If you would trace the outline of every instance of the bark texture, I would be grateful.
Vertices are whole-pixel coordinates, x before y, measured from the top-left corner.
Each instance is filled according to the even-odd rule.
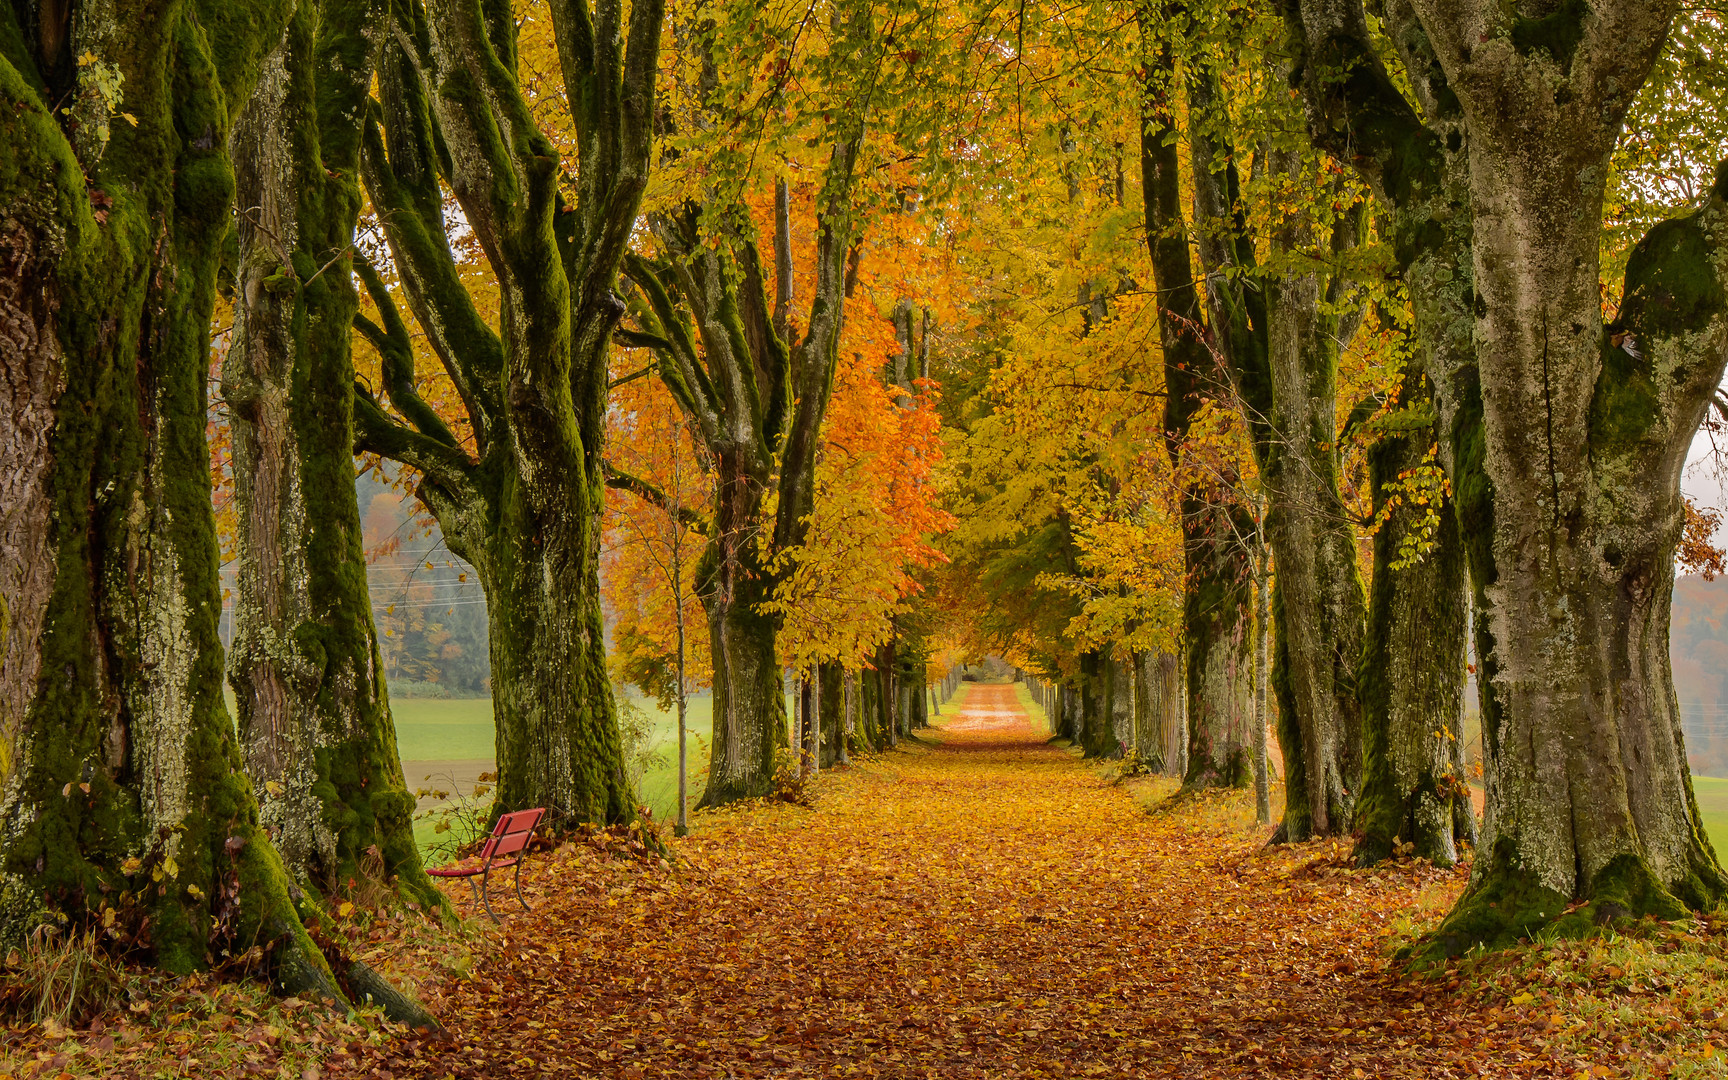
[[[1210,323],[1218,365],[1224,366],[1247,424],[1267,503],[1263,530],[1236,531],[1244,542],[1269,544],[1276,560],[1278,664],[1275,680],[1280,744],[1287,777],[1282,835],[1293,841],[1349,831],[1361,774],[1360,714],[1354,682],[1362,641],[1365,602],[1355,560],[1355,524],[1339,494],[1339,446],[1335,418],[1338,359],[1354,325],[1345,313],[1352,285],[1339,274],[1274,272],[1258,267],[1259,240],[1275,255],[1312,251],[1324,244],[1336,255],[1355,245],[1362,219],[1349,211],[1334,221],[1318,220],[1310,203],[1269,224],[1264,238],[1252,235],[1241,199],[1234,148],[1215,129],[1228,128],[1220,113],[1218,77],[1202,62],[1188,81],[1199,256],[1207,274]],[[1256,163],[1296,185],[1324,187],[1325,176],[1297,150],[1262,147]]]
[[[556,826],[625,819],[632,810],[604,654],[598,575],[599,517],[607,479],[602,458],[610,341],[625,308],[614,288],[647,178],[663,5],[656,0],[625,7],[619,0],[554,0],[549,9],[576,135],[577,161],[569,174],[536,124],[517,82],[516,24],[475,7],[436,1],[396,7],[379,74],[381,104],[369,118],[361,168],[409,304],[463,403],[467,429],[459,439],[416,394],[411,341],[379,276],[361,268],[384,325],[358,324],[384,355],[384,386],[394,417],[364,389],[356,397],[360,446],[412,466],[423,475],[418,494],[440,522],[447,544],[475,567],[488,599],[499,779],[496,812],[544,806]],[[498,328],[481,318],[453,262],[442,210],[445,186],[452,193],[502,289]]]
[[[1606,168],[1626,109],[1646,78],[1677,5],[1619,0],[1562,5],[1530,15],[1483,3],[1411,0],[1406,10],[1430,58],[1417,85],[1443,86],[1460,138],[1441,141],[1395,93],[1371,96],[1382,133],[1403,141],[1404,161],[1363,171],[1414,218],[1444,185],[1442,145],[1466,149],[1476,364],[1444,371],[1437,380],[1477,599],[1489,809],[1471,887],[1436,936],[1444,952],[1510,939],[1552,919],[1570,928],[1627,915],[1672,916],[1719,902],[1727,882],[1698,820],[1679,725],[1666,646],[1674,548],[1682,522],[1678,483],[1685,452],[1725,364],[1721,223],[1728,183],[1720,179],[1697,212],[1657,225],[1632,254],[1616,324],[1601,322],[1598,254]],[[1363,98],[1388,80],[1362,48],[1360,9],[1336,2],[1294,5],[1295,24],[1315,58],[1325,42],[1363,73]],[[1338,116],[1325,94],[1309,93],[1313,115]]]
[[[280,859],[262,828],[223,701],[216,543],[205,436],[208,335],[222,241],[229,227],[234,181],[225,153],[230,114],[250,94],[264,56],[279,38],[290,9],[278,3],[93,3],[0,9],[0,262],[0,369],[8,374],[0,519],[35,546],[7,549],[0,815],[0,936],[12,942],[57,913],[81,922],[130,892],[127,919],[148,918],[154,959],[171,972],[203,968],[221,949],[268,943],[273,976],[286,990],[342,998],[329,969],[307,935]]]
[[[298,7],[228,142],[237,178],[239,262],[233,340],[223,366],[223,392],[232,420],[238,535],[235,635],[228,673],[235,689],[240,739],[249,773],[260,786],[261,817],[291,871],[330,895],[372,878],[391,882],[405,899],[438,911],[447,906],[421,867],[411,819],[415,804],[402,775],[372,620],[354,479],[350,334],[358,303],[350,272],[350,251],[361,202],[358,169],[362,117],[372,69],[367,31],[382,13],[363,0],[327,0]]]
[[[1433,546],[1412,565],[1398,566],[1406,539],[1424,528],[1428,508],[1405,502],[1388,512],[1389,484],[1423,464],[1427,447],[1437,436],[1432,399],[1419,368],[1407,370],[1400,399],[1410,430],[1388,432],[1368,452],[1375,513],[1387,515],[1373,542],[1374,569],[1368,626],[1358,682],[1363,711],[1365,772],[1357,819],[1356,860],[1364,866],[1396,854],[1396,844],[1410,844],[1412,854],[1448,866],[1458,858],[1458,843],[1475,841],[1474,813],[1463,763],[1466,616],[1464,551],[1452,498],[1443,498],[1429,543]]]

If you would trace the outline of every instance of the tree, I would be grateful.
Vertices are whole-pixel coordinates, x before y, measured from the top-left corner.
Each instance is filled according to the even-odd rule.
[[[262,827],[223,700],[216,545],[205,424],[210,317],[235,183],[225,151],[229,116],[240,110],[291,13],[287,5],[245,1],[231,4],[75,5],[36,11],[28,33],[16,7],[0,12],[7,47],[0,56],[0,113],[8,152],[0,157],[5,275],[0,276],[0,354],[21,388],[5,408],[6,634],[0,682],[5,738],[3,935],[16,942],[51,911],[94,923],[117,904],[115,935],[141,930],[156,962],[173,973],[204,968],[224,947],[244,952],[257,942],[282,989],[342,999],[330,969],[303,927],[317,909],[291,896],[290,879]]]
[[[1727,324],[1717,254],[1728,172],[1708,191],[1699,210],[1652,227],[1628,257],[1617,316],[1603,320],[1600,249],[1608,166],[1628,108],[1651,72],[1679,5],[1599,0],[1526,13],[1477,3],[1414,0],[1393,32],[1420,84],[1439,85],[1467,168],[1475,359],[1436,373],[1477,600],[1488,812],[1470,888],[1438,932],[1437,947],[1450,951],[1508,939],[1553,919],[1578,926],[1626,915],[1673,916],[1718,902],[1728,884],[1698,820],[1672,687],[1667,637],[1675,549],[1685,519],[1677,481],[1687,448],[1724,369]],[[1444,187],[1446,146],[1396,88],[1372,51],[1361,11],[1353,2],[1287,5],[1304,59],[1311,128],[1347,130],[1364,153],[1353,158],[1415,240],[1447,230],[1435,200]]]
[[[766,794],[772,781],[774,749],[785,743],[784,699],[776,647],[777,619],[763,610],[776,582],[775,559],[802,544],[809,530],[822,420],[832,391],[847,303],[856,284],[870,199],[867,182],[894,179],[899,148],[870,136],[879,116],[893,113],[925,79],[946,29],[942,20],[912,4],[857,1],[835,5],[824,20],[810,20],[809,9],[722,8],[708,21],[680,32],[688,43],[686,97],[672,112],[677,123],[675,197],[650,217],[656,256],[631,259],[637,343],[657,350],[663,375],[717,468],[710,560],[701,588],[709,613],[715,683],[715,731],[706,804]],[[791,201],[808,197],[816,220],[805,318],[795,326]],[[770,227],[762,230],[745,193],[766,188],[758,165],[764,147],[818,179],[804,186],[778,179]],[[774,237],[774,282],[755,240],[763,230]],[[920,124],[906,122],[883,138],[917,145]],[[758,49],[769,18],[774,49]]]
[[[240,739],[250,775],[263,786],[260,814],[292,872],[329,894],[342,894],[370,876],[392,882],[403,898],[434,911],[447,906],[422,869],[413,833],[414,800],[403,779],[372,616],[354,477],[350,336],[358,301],[349,266],[361,200],[358,175],[361,122],[373,69],[367,32],[381,13],[365,2],[331,1],[297,7],[229,141],[239,190],[239,263],[234,332],[223,366],[223,395],[231,417],[238,567],[230,677],[235,689]]]
[[[1183,651],[1188,673],[1189,739],[1187,784],[1198,786],[1241,786],[1247,782],[1249,765],[1241,718],[1251,714],[1247,673],[1252,667],[1248,618],[1251,576],[1244,551],[1228,538],[1249,531],[1240,508],[1218,502],[1202,477],[1197,475],[1183,490],[1181,509],[1186,577]],[[1201,410],[1204,381],[1215,365],[1199,333],[1205,319],[1181,209],[1181,170],[1176,144],[1177,102],[1174,85],[1174,51],[1157,28],[1158,13],[1142,7],[1144,99],[1140,147],[1146,235],[1156,287],[1166,393],[1164,415],[1167,450],[1179,475],[1195,421]]]
[[[602,452],[611,336],[625,309],[614,288],[647,179],[663,9],[659,0],[635,4],[627,20],[618,0],[590,4],[557,0],[549,9],[577,158],[569,173],[521,94],[518,26],[510,17],[441,2],[397,5],[379,76],[381,103],[369,115],[361,169],[410,306],[462,401],[474,445],[470,451],[417,392],[411,339],[378,273],[359,267],[384,322],[357,324],[383,356],[383,388],[396,416],[364,389],[356,397],[359,446],[419,470],[419,496],[437,518],[450,549],[475,566],[488,598],[499,782],[495,812],[544,805],[560,823],[621,820],[631,811],[604,652],[598,576],[600,516],[605,486]],[[483,320],[458,270],[446,221],[445,184],[501,289],[499,328]]]

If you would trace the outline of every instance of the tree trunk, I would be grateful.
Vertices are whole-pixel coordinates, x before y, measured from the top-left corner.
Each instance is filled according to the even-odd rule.
[[[303,928],[286,871],[263,829],[223,701],[216,543],[205,436],[208,337],[221,244],[230,222],[233,175],[225,154],[227,118],[251,92],[259,61],[281,34],[288,8],[259,2],[207,10],[185,3],[138,7],[88,2],[65,14],[71,33],[61,41],[19,32],[13,8],[0,13],[0,29],[14,45],[0,61],[0,113],[9,125],[0,181],[0,363],[9,387],[0,442],[6,629],[0,663],[0,830],[4,835],[0,938],[17,945],[51,910],[82,922],[130,891],[148,919],[153,958],[170,972],[208,966],[222,949],[266,944],[279,987],[341,999],[330,970]],[[107,118],[115,102],[73,96],[78,56],[111,67],[137,125]]]
[[[1080,655],[1079,715],[1077,727],[1078,743],[1086,757],[1109,757],[1113,748],[1112,730],[1113,720],[1112,709],[1113,673],[1107,654],[1100,650],[1090,650]]]
[[[1189,564],[1193,568],[1185,601],[1188,721],[1186,787],[1244,787],[1250,782],[1251,770],[1253,647],[1251,628],[1252,579],[1242,547],[1227,539],[1229,526],[1186,526],[1185,531],[1191,532]],[[1242,511],[1206,508],[1195,511],[1198,520]]]
[[[1413,844],[1413,854],[1444,866],[1456,863],[1458,841],[1474,842],[1474,814],[1462,761],[1466,636],[1464,553],[1452,500],[1445,496],[1430,524],[1432,548],[1410,565],[1400,565],[1408,544],[1429,517],[1429,508],[1406,502],[1392,510],[1373,539],[1374,566],[1367,632],[1358,682],[1363,711],[1365,775],[1356,821],[1360,835],[1354,856],[1364,866],[1394,855],[1396,843]],[[1390,484],[1421,467],[1438,433],[1432,424],[1407,434],[1393,432],[1371,448],[1368,456],[1375,515],[1386,513]],[[1432,417],[1432,400],[1419,368],[1405,377],[1401,405]]]
[[[1185,587],[1183,647],[1187,662],[1188,747],[1185,783],[1190,786],[1242,786],[1248,777],[1247,724],[1251,666],[1250,637],[1244,626],[1252,600],[1245,554],[1232,538],[1244,534],[1241,509],[1230,504],[1231,495],[1195,478],[1186,480],[1180,503],[1184,541]],[[1141,149],[1146,232],[1157,290],[1166,393],[1164,420],[1167,453],[1180,473],[1189,452],[1188,433],[1202,405],[1203,373],[1217,369],[1213,357],[1199,338],[1205,319],[1181,209],[1182,182],[1175,135],[1174,61],[1168,42],[1157,41],[1156,15],[1143,6],[1141,29],[1156,62],[1146,64]]]
[[[1440,747],[1421,743],[1436,730],[1457,730],[1463,690],[1464,648],[1461,605],[1446,578],[1468,569],[1478,612],[1484,612],[1490,578],[1493,486],[1483,469],[1481,396],[1474,335],[1475,286],[1467,124],[1428,37],[1407,1],[1385,7],[1385,35],[1397,46],[1422,116],[1418,116],[1376,58],[1360,5],[1302,1],[1284,5],[1292,36],[1290,53],[1316,142],[1355,164],[1373,187],[1382,214],[1379,227],[1390,242],[1411,300],[1415,334],[1397,419],[1386,441],[1370,453],[1371,468],[1380,471],[1375,505],[1382,506],[1386,479],[1422,463],[1422,444],[1437,444],[1455,496],[1457,522],[1443,518],[1434,532],[1438,547],[1424,562],[1403,570],[1389,570],[1393,547],[1376,544],[1374,586],[1359,691],[1364,708],[1365,756],[1358,859],[1383,858],[1395,837],[1416,843],[1430,857],[1443,859],[1452,841],[1474,833],[1473,812],[1465,799],[1453,798],[1453,834],[1442,844],[1435,807],[1424,812],[1432,829],[1417,829],[1414,816],[1426,763],[1447,775]],[[1483,709],[1490,710],[1491,641],[1484,614],[1475,631],[1482,665]],[[1382,530],[1381,539],[1405,535],[1411,520],[1402,512]],[[1421,421],[1438,406],[1438,419],[1409,432],[1405,420]],[[1338,82],[1330,72],[1350,68],[1352,78]]]
[[[1486,41],[1434,0],[1415,0],[1414,7],[1465,114],[1468,134],[1482,426],[1479,446],[1466,441],[1454,454],[1477,455],[1492,487],[1480,575],[1486,581],[1483,720],[1488,797],[1483,848],[1465,896],[1437,933],[1444,951],[1511,939],[1562,914],[1567,928],[1634,914],[1672,918],[1719,903],[1728,885],[1696,813],[1666,645],[1675,550],[1684,517],[1678,481],[1688,447],[1723,371],[1728,330],[1720,221],[1728,205],[1728,173],[1721,174],[1700,212],[1657,225],[1632,253],[1618,322],[1602,326],[1599,256],[1606,176],[1624,114],[1659,51],[1676,5],[1611,0],[1559,9],[1544,19],[1508,19],[1505,32]]]
[[[851,764],[851,746],[857,737],[858,725],[854,718],[859,697],[856,672],[842,669],[840,673],[841,693],[841,707],[839,729],[836,750],[836,764],[846,766]]]
[[[236,697],[240,740],[249,773],[260,786],[260,815],[289,869],[327,894],[341,894],[370,877],[393,883],[405,900],[441,911],[447,904],[423,871],[413,833],[414,799],[405,786],[377,648],[354,484],[351,329],[358,302],[348,266],[361,200],[357,180],[361,117],[371,76],[367,3],[326,0],[320,9],[298,8],[280,44],[266,60],[259,84],[229,142],[241,205],[251,209],[237,218],[240,260],[233,341],[223,367],[223,393],[231,414],[238,543],[234,645],[228,668]]]
[[[821,692],[819,671],[815,671],[801,681],[804,705],[802,720],[802,743],[801,754],[807,772],[813,776],[819,772],[821,745]]]
[[[1291,841],[1349,831],[1362,776],[1361,715],[1355,679],[1362,648],[1365,600],[1357,568],[1355,526],[1339,494],[1339,442],[1336,425],[1337,365],[1344,333],[1334,312],[1342,299],[1324,292],[1318,274],[1278,280],[1269,286],[1270,424],[1261,441],[1261,459],[1268,492],[1267,537],[1277,565],[1282,671],[1279,683],[1280,731],[1294,731],[1296,740],[1280,744],[1288,779],[1301,775],[1305,789],[1287,779],[1286,837]],[[1303,236],[1285,235],[1281,246],[1294,251]]]
[[[1135,745],[1135,712],[1137,705],[1135,678],[1137,666],[1134,656],[1122,661],[1113,649],[1108,656],[1110,691],[1110,735],[1112,746],[1108,756],[1119,759],[1128,748]]]
[[[1255,666],[1253,752],[1254,781],[1256,800],[1256,822],[1263,825],[1270,823],[1270,785],[1268,751],[1267,693],[1271,607],[1269,593],[1269,553],[1263,549],[1258,554],[1255,571]]]
[[[1212,285],[1207,292],[1215,347],[1235,390],[1266,494],[1265,535],[1277,562],[1280,742],[1287,777],[1285,820],[1281,834],[1293,841],[1348,831],[1361,775],[1360,712],[1354,689],[1363,631],[1364,599],[1356,568],[1354,523],[1338,492],[1339,450],[1335,416],[1338,357],[1352,333],[1338,312],[1346,306],[1348,285],[1338,277],[1257,270],[1258,247],[1241,229],[1238,181],[1227,121],[1219,113],[1217,75],[1203,63],[1190,81],[1191,133],[1199,253]],[[1271,224],[1267,238],[1274,253],[1294,254],[1311,250],[1323,233],[1309,211],[1299,206]],[[1291,149],[1260,154],[1270,170],[1295,186],[1325,186],[1326,178]],[[1361,219],[1347,211],[1330,228],[1330,249],[1335,255],[1355,245]],[[1237,528],[1232,532],[1245,543],[1262,530]]]
[[[846,674],[837,662],[819,665],[820,693],[818,712],[821,722],[821,741],[820,766],[826,768],[847,763],[845,747],[848,705],[845,684]]]

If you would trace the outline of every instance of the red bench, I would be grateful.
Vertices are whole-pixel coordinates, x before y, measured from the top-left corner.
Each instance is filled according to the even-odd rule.
[[[502,815],[478,855],[478,860],[445,867],[432,868],[425,871],[432,876],[446,878],[467,878],[475,895],[495,922],[500,920],[489,904],[488,884],[491,870],[515,867],[515,893],[524,910],[531,910],[520,893],[520,866],[526,854],[526,849],[540,820],[545,812],[542,807]],[[474,880],[477,876],[480,880],[478,886]]]

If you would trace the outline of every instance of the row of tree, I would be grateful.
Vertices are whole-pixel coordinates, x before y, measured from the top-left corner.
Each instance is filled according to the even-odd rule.
[[[91,0],[7,8],[0,59],[7,151],[0,162],[1,348],[16,389],[5,411],[3,743],[4,936],[11,941],[56,916],[93,920],[175,972],[246,951],[291,991],[382,998],[413,1011],[363,966],[330,966],[327,906],[383,881],[409,906],[443,912],[416,853],[373,618],[354,458],[401,473],[485,593],[498,760],[497,811],[545,806],[556,828],[632,816],[607,661],[600,575],[606,531],[670,539],[679,697],[688,689],[685,592],[700,604],[717,707],[707,801],[766,794],[787,732],[782,662],[813,672],[822,698],[855,688],[859,746],[890,744],[923,716],[926,646],[904,604],[934,528],[935,394],[913,362],[918,260],[894,254],[918,159],[950,139],[934,87],[955,67],[922,62],[955,49],[957,18],[914,3],[840,3],[821,10],[717,4],[670,19],[659,2],[483,6],[332,0],[129,7]],[[232,551],[233,647],[222,649],[219,559]],[[845,317],[858,289],[895,290],[876,321]],[[673,532],[635,522],[610,491],[670,514]],[[226,490],[218,532],[212,472]]]
[[[1715,19],[1664,3],[1411,0],[1368,16],[1357,0],[1020,7],[884,0],[805,5],[718,3],[669,14],[658,0],[451,5],[438,0],[181,0],[145,7],[83,0],[7,7],[0,56],[0,360],[14,376],[4,415],[2,929],[14,938],[52,912],[116,919],[173,971],[257,945],[286,987],[343,993],[314,940],[324,896],[383,879],[420,907],[442,904],[419,867],[378,658],[352,455],[395,463],[486,593],[501,810],[543,805],[560,824],[630,815],[599,582],[607,530],[656,531],[607,517],[609,488],[663,512],[678,696],[690,686],[688,630],[705,626],[716,710],[706,800],[766,794],[787,732],[781,664],[810,672],[815,717],[863,671],[880,742],[896,740],[924,708],[927,658],[959,634],[997,635],[1078,689],[1083,742],[1105,753],[1098,689],[1142,681],[1182,724],[1191,783],[1238,783],[1259,760],[1243,688],[1271,640],[1290,835],[1396,832],[1443,852],[1461,822],[1455,753],[1467,611],[1480,663],[1489,810],[1474,885],[1444,932],[1451,943],[1499,939],[1585,901],[1589,915],[1672,913],[1718,900],[1725,886],[1692,800],[1665,649],[1682,461],[1722,372],[1728,320],[1716,253],[1723,186],[1630,245],[1603,315],[1607,201],[1625,118],[1642,94],[1707,100]],[[213,328],[226,330],[219,391],[231,421],[236,633],[224,664],[206,385]],[[1359,334],[1390,343],[1378,385],[1338,424],[1341,357]],[[1339,446],[1351,429],[1374,432],[1365,489],[1350,501]],[[959,523],[932,602],[906,603],[937,564],[942,492]],[[608,433],[642,432],[654,467],[608,457]],[[1376,520],[1371,596],[1358,586],[1357,528]],[[938,468],[938,415],[952,421],[952,473]],[[950,377],[941,405],[924,377],[934,362]]]
[[[1728,328],[1721,273],[1724,133],[1709,119],[1723,28],[1718,13],[1665,3],[1526,4],[1293,0],[1267,4],[1149,2],[1039,9],[1014,42],[1017,89],[1043,113],[981,200],[994,230],[968,260],[976,331],[943,371],[955,479],[943,606],[952,613],[980,594],[994,603],[961,631],[1028,670],[1055,723],[1091,755],[1133,754],[1198,786],[1267,785],[1266,724],[1274,718],[1286,791],[1280,836],[1354,835],[1364,863],[1407,851],[1450,863],[1460,841],[1479,841],[1471,887],[1437,936],[1443,950],[1508,940],[1571,911],[1570,922],[1711,907],[1728,885],[1696,811],[1670,670],[1667,629],[1676,562],[1708,561],[1708,522],[1679,495],[1680,472],[1707,410],[1718,410]],[[1478,839],[1462,739],[1472,654],[1477,675],[1486,812]]]

